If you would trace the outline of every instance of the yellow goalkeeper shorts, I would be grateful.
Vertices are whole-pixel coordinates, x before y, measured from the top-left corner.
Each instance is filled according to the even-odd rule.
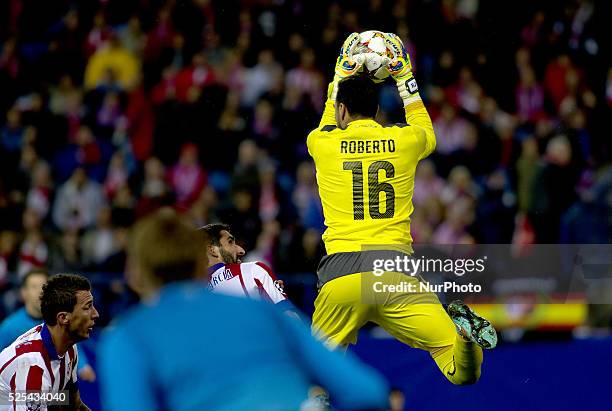
[[[420,282],[417,278],[398,273],[385,273],[381,276],[376,276],[371,272],[351,274],[336,278],[324,284],[315,301],[315,309],[312,326],[313,334],[331,348],[356,343],[359,329],[368,322],[376,323],[398,340],[412,347],[424,349],[430,352],[440,348],[454,345],[457,333],[455,326],[440,303],[436,295],[429,292],[421,292]]]

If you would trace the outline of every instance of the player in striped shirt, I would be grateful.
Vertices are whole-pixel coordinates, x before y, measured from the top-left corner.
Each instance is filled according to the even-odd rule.
[[[252,299],[268,301],[288,311],[296,311],[289,301],[284,291],[282,280],[278,280],[269,266],[261,262],[241,262],[241,258],[245,255],[245,251],[236,241],[230,230],[229,225],[217,223],[207,225],[201,228],[209,235],[211,242],[207,249],[209,262],[209,288],[217,293],[234,296],[247,297]]]
[[[12,344],[19,336],[38,325],[42,322],[42,315],[40,305],[40,297],[43,285],[47,282],[49,275],[45,268],[35,268],[24,275],[21,281],[20,294],[25,306],[16,311],[0,323],[0,351]],[[79,360],[78,375],[79,379],[83,381],[94,382],[96,378],[96,373],[90,364],[81,344],[76,344]]]
[[[44,322],[31,329],[19,337],[9,346],[0,353],[0,411],[47,410],[47,404],[37,395],[26,396],[23,394],[58,393],[67,393],[68,410],[90,410],[82,401],[76,384],[78,357],[75,343],[89,338],[92,329],[99,315],[94,306],[90,282],[83,276],[62,274],[51,277],[43,287],[41,298],[41,309]]]

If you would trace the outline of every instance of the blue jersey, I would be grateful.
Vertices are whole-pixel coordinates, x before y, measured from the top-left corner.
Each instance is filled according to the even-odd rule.
[[[154,300],[135,307],[106,332],[99,345],[99,367],[102,401],[108,411],[125,410],[222,410],[251,411],[298,410],[307,397],[309,388],[317,384],[327,389],[333,402],[341,409],[384,409],[387,404],[387,386],[383,378],[373,370],[357,361],[353,356],[330,351],[314,339],[306,327],[284,315],[269,304],[209,293],[202,284],[189,282],[167,285]]]
[[[4,320],[0,325],[0,351],[12,344],[15,339],[27,331],[42,323],[42,318],[35,318],[29,315],[24,307],[22,307]],[[78,357],[79,355],[78,368],[79,370],[89,364],[86,356],[81,347],[77,343]]]

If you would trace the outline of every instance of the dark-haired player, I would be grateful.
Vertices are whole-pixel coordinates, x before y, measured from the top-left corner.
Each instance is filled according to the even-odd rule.
[[[497,341],[496,333],[487,321],[477,316],[463,303],[449,304],[448,315],[434,294],[425,295],[418,301],[410,295],[386,293],[374,294],[365,287],[373,268],[371,261],[398,253],[411,254],[410,216],[413,211],[412,198],[416,165],[436,148],[436,140],[431,120],[418,92],[417,84],[412,74],[410,60],[400,39],[392,34],[384,35],[388,50],[393,56],[387,67],[396,84],[404,104],[406,123],[384,127],[374,120],[378,110],[378,92],[376,84],[367,76],[359,75],[360,66],[351,54],[360,40],[358,33],[353,33],[344,43],[336,65],[336,74],[329,88],[328,97],[319,127],[308,134],[307,145],[316,167],[318,185],[327,228],[323,236],[327,253],[318,267],[320,291],[315,303],[312,331],[330,346],[345,346],[356,342],[358,330],[368,321],[376,322],[403,343],[428,351],[446,377],[455,384],[470,384],[479,380],[483,348],[493,348]],[[371,301],[365,301],[366,292],[370,292]]]
[[[78,356],[75,344],[90,337],[91,331],[99,315],[94,306],[90,282],[83,276],[67,274],[60,274],[51,277],[43,287],[41,298],[41,310],[44,322],[19,337],[8,347],[0,353],[0,410],[14,410],[47,409],[45,399],[50,397],[42,397],[38,393],[66,393],[66,402],[60,397],[51,397],[51,399],[67,403],[70,410],[89,410],[82,402],[76,385]]]
[[[4,320],[0,325],[0,351],[10,345],[14,340],[25,332],[38,325],[42,322],[42,318],[40,297],[43,285],[47,282],[49,275],[47,271],[43,268],[35,268],[26,273],[21,280],[20,291],[20,296],[25,306],[16,311]],[[90,382],[94,382],[96,378],[96,374],[89,361],[80,344],[77,344],[78,358],[79,356],[78,373],[79,379]]]
[[[209,287],[215,292],[228,295],[243,297],[271,302],[287,309],[293,310],[284,292],[282,282],[276,278],[270,267],[261,262],[248,262],[244,263],[240,260],[245,254],[245,250],[238,244],[230,231],[230,227],[225,224],[216,223],[207,225],[201,228],[210,238],[210,243],[207,247],[209,266],[208,270],[209,278]]]

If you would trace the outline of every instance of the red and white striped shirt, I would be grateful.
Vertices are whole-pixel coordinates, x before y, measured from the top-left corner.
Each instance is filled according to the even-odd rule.
[[[54,393],[67,389],[69,382],[76,383],[77,379],[77,368],[78,358],[77,351],[75,346],[70,347],[66,354],[60,357],[57,353],[52,341],[48,327],[43,323],[31,329],[19,337],[9,346],[0,353],[0,411],[24,411],[29,409],[25,402],[13,403],[8,402],[9,393],[37,392]],[[46,405],[42,405],[39,409],[46,410]]]
[[[259,262],[248,262],[246,263],[227,264],[219,263],[214,265],[209,268],[209,287],[213,292],[228,295],[267,301],[276,304],[288,300],[280,282],[276,278],[271,269],[266,264]]]

